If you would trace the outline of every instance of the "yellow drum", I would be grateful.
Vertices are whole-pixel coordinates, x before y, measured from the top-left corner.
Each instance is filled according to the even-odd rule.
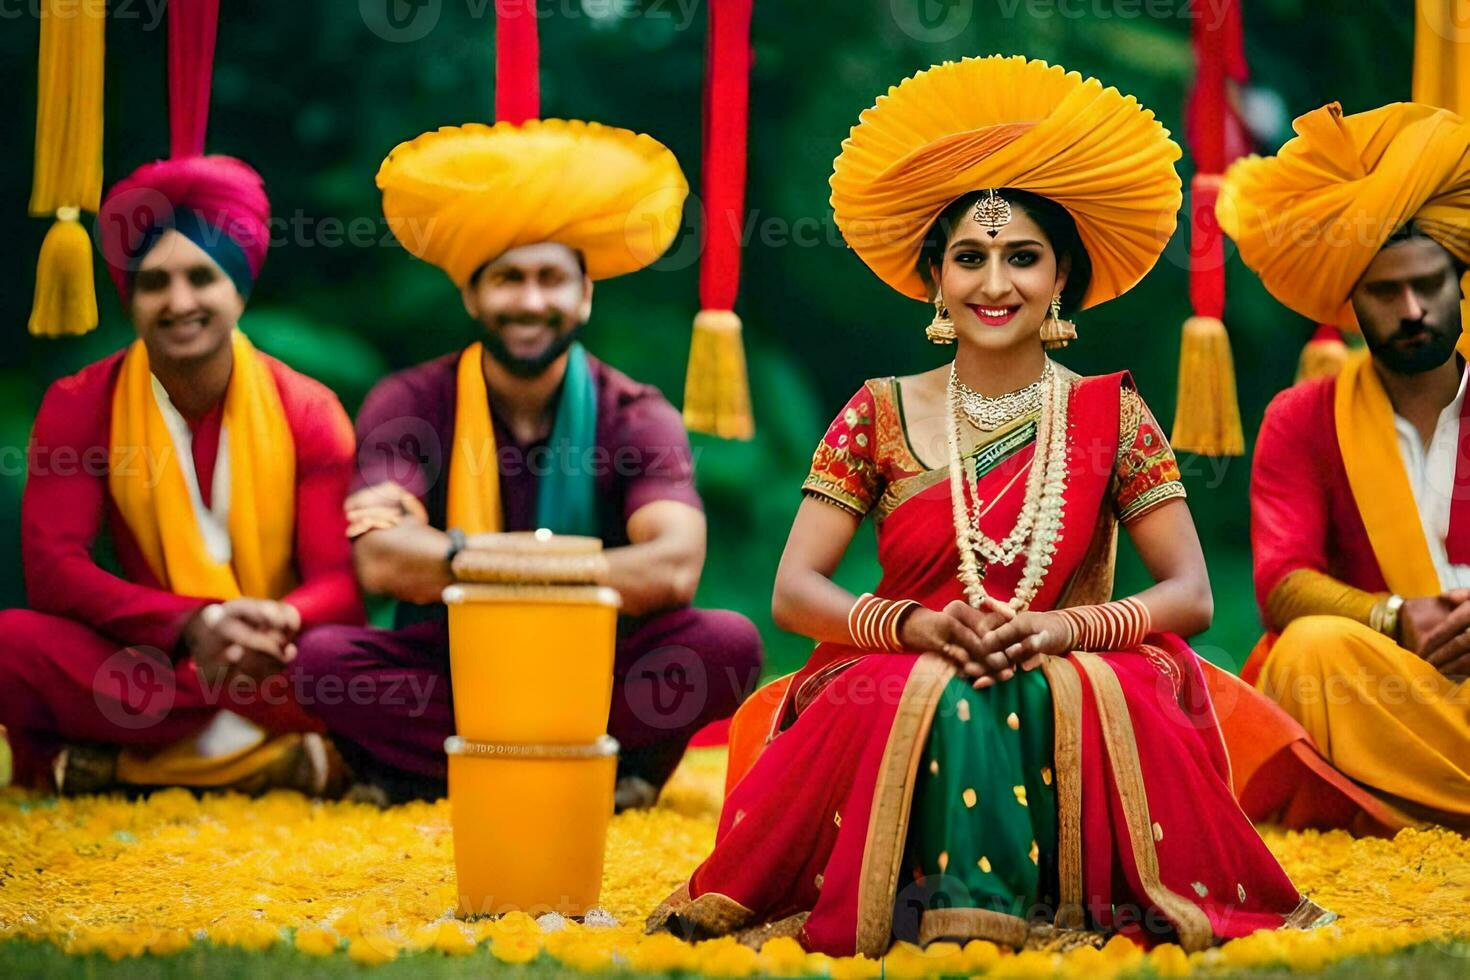
[[[589,743],[606,732],[611,702],[618,596],[614,590],[593,586],[502,586],[461,584],[448,587],[443,594],[449,617],[451,672],[456,731],[469,740],[527,743]]]
[[[608,735],[584,745],[523,745],[471,741],[455,736],[445,742],[460,910],[463,915],[500,914],[518,909],[534,916],[554,911],[566,916],[582,916],[599,903],[607,826],[612,812],[618,743]]]

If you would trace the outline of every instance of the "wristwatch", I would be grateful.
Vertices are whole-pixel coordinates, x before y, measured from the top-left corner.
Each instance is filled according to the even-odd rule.
[[[462,529],[451,527],[446,532],[449,539],[449,545],[446,551],[445,559],[447,564],[452,568],[453,562],[456,556],[467,547],[467,535]]]

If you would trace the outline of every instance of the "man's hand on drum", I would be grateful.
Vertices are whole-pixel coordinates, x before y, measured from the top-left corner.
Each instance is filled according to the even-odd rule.
[[[1014,665],[999,651],[987,654],[982,647],[982,638],[1006,622],[1008,609],[991,601],[979,611],[956,599],[939,612],[919,607],[906,614],[900,624],[899,635],[901,647],[908,651],[933,653],[950,661],[966,676],[974,679],[977,688],[1014,676]]]
[[[1070,650],[1073,638],[1072,626],[1066,617],[1054,612],[1035,612],[1027,611],[1016,616],[981,637],[980,650],[986,657],[1003,656],[1008,664],[1017,669],[1030,670],[1040,665],[1043,657],[1063,655]],[[977,682],[976,687],[987,686]]]

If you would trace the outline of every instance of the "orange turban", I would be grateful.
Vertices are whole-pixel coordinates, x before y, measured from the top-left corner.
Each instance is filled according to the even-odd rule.
[[[581,252],[592,279],[605,279],[637,270],[655,261],[668,248],[679,226],[688,185],[672,152],[651,137],[590,122],[548,119],[523,122],[439,128],[398,146],[384,159],[376,178],[389,226],[408,252],[443,269],[461,287],[485,263],[515,247],[540,242],[558,242]]]
[[[1350,328],[1358,327],[1348,296],[1385,241],[1410,219],[1462,261],[1470,261],[1470,125],[1448,110],[1412,103],[1397,103],[1345,117],[1336,102],[1295,119],[1296,135],[1273,157],[1252,156],[1234,164],[1227,172],[1217,201],[1218,222],[1239,247],[1241,257],[1280,302],[1309,318]]]
[[[973,190],[1008,187],[1029,191],[1057,202],[1072,215],[1094,270],[1082,307],[1096,305],[1126,292],[1151,269],[1174,231],[1182,190],[1174,164],[1181,152],[1162,125],[1132,97],[1045,62],[997,55],[937,65],[901,82],[861,115],[835,162],[830,182],[835,220],[848,243],[882,280],[912,299],[928,299],[929,292],[917,269],[922,242],[933,221],[950,202]]]

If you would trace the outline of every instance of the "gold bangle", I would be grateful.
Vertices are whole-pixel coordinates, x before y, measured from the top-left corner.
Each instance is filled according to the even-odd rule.
[[[1400,630],[1400,612],[1405,601],[1403,597],[1397,594],[1391,594],[1376,601],[1369,613],[1369,627],[1380,634],[1398,641]]]
[[[909,608],[920,604],[913,600],[891,600],[878,597],[870,593],[863,593],[848,611],[848,627],[852,645],[862,649],[890,652],[898,652],[901,648],[898,636],[898,623]]]
[[[890,652],[899,652],[904,648],[900,638],[900,631],[901,623],[910,610],[920,607],[920,603],[911,599],[905,599],[894,603],[890,616],[888,633],[886,637]]]
[[[1122,600],[1096,605],[1074,607],[1058,610],[1072,625],[1073,632],[1072,649],[1103,651],[1127,649],[1137,646],[1151,632],[1152,624],[1147,607],[1134,596]]]

